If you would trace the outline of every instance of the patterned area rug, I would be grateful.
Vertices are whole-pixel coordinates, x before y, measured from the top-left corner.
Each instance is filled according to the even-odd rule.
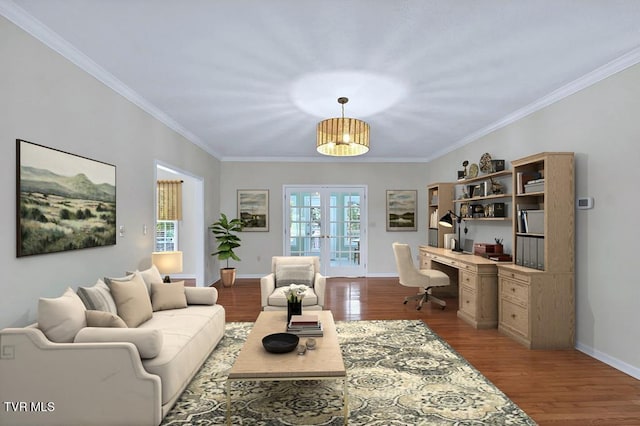
[[[534,421],[421,321],[398,320],[394,321],[336,321],[341,348],[348,376],[349,425],[447,425],[466,426],[489,425],[536,425]],[[232,424],[253,425],[340,425],[344,423],[342,380],[316,381],[232,382]],[[162,425],[226,425],[226,377],[253,323],[227,323],[225,336],[164,420]]]

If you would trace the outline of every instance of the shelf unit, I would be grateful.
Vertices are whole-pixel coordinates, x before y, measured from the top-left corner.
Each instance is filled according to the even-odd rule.
[[[550,349],[573,348],[575,339],[574,242],[574,206],[575,201],[574,186],[574,154],[569,152],[545,152],[512,161],[512,175],[513,240],[516,263],[498,265],[499,330],[530,349]],[[520,193],[518,174],[537,172],[544,180],[544,189],[534,192]],[[537,219],[536,232],[526,233],[518,225],[520,209],[535,210]],[[527,266],[523,260],[526,252],[528,261]]]
[[[454,197],[454,184],[450,183],[435,183],[427,186],[427,201],[428,205],[427,220],[428,227],[427,236],[427,241],[430,246],[437,247],[444,247],[444,234],[452,232],[450,228],[444,227],[438,223],[440,218],[450,210],[454,209],[452,201]]]
[[[478,186],[481,190],[481,195],[474,195],[472,192],[468,198],[459,198],[452,201],[457,206],[457,210],[456,214],[460,214],[465,220],[492,221],[507,221],[511,220],[508,213],[507,204],[512,199],[512,195],[507,192],[508,187],[501,183],[504,193],[495,194],[489,193],[491,191],[490,186],[490,181],[504,182],[510,179],[512,175],[512,170],[504,170],[492,173],[476,177],[457,181],[456,186],[462,186],[466,187],[473,186]],[[504,217],[494,217],[485,213],[493,203],[491,202],[504,200]],[[475,206],[481,206],[481,213],[477,212],[473,212]],[[486,187],[486,191],[481,189]]]

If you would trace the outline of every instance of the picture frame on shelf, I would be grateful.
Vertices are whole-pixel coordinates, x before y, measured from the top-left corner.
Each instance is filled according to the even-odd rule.
[[[115,245],[116,239],[116,166],[24,140],[16,139],[16,161],[17,257]]]
[[[243,222],[243,232],[269,232],[269,190],[257,190],[237,189],[237,217]]]
[[[386,231],[417,231],[417,190],[386,190]]]

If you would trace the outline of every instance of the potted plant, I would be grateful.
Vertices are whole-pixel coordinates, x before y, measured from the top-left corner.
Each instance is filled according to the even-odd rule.
[[[213,233],[218,244],[216,252],[212,253],[213,256],[217,255],[219,260],[226,261],[226,267],[220,269],[221,280],[224,287],[230,287],[235,283],[236,271],[235,267],[229,267],[229,259],[240,261],[241,259],[234,253],[234,249],[240,247],[240,239],[235,233],[242,230],[242,221],[238,218],[229,220],[225,214],[221,212],[220,219],[212,224],[209,228]]]

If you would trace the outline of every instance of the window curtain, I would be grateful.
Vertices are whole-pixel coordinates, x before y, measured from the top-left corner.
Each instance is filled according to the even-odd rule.
[[[182,180],[157,180],[158,194],[158,220],[182,220]]]

